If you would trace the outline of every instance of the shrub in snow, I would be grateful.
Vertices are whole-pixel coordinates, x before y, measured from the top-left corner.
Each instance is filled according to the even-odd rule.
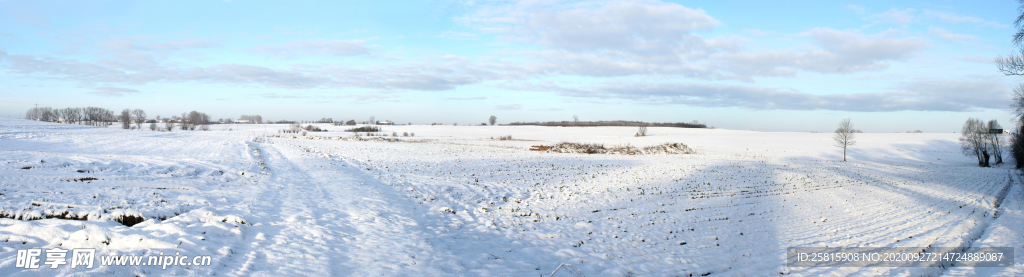
[[[640,126],[639,127],[637,134],[636,132],[636,137],[645,136],[647,135],[647,125],[645,124]]]

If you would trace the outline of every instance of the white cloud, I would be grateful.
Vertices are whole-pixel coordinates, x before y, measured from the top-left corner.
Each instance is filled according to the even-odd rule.
[[[845,7],[859,14],[861,14],[865,12],[865,8],[857,5],[851,4],[847,4]]]
[[[253,84],[271,87],[296,88],[310,88],[326,85],[331,78],[290,70],[277,70],[264,67],[233,64],[227,64],[204,67],[185,67],[169,66],[155,61],[152,66],[136,69],[136,65],[123,62],[86,62],[70,59],[63,59],[40,55],[5,55],[9,68],[16,73],[39,78],[48,78],[80,82],[85,84],[96,83],[117,83],[140,84],[154,82],[197,82],[243,84]]]
[[[971,16],[964,16],[946,12],[940,11],[930,10],[926,10],[923,12],[927,15],[934,17],[949,23],[982,23],[986,21],[983,19]]]
[[[783,89],[719,84],[624,82],[607,83],[579,88],[571,88],[546,85],[533,88],[542,91],[555,91],[564,96],[570,97],[604,99],[623,99],[635,101],[639,103],[656,105],[677,104],[704,107],[735,107],[774,110],[826,110],[872,112],[908,111],[952,111],[957,112],[1004,108],[1009,98],[1009,91],[1004,84],[992,81],[974,80],[957,81],[928,79],[922,79],[897,85],[891,92],[880,92],[845,94],[812,94],[789,89]]]
[[[521,110],[521,104],[509,104],[507,105],[499,105],[495,106],[495,109],[498,110]]]
[[[721,23],[702,10],[659,1],[637,1],[631,2],[612,1],[606,2],[571,3],[519,2],[509,6],[487,6],[470,16],[458,19],[468,27],[496,34],[512,43],[526,43],[540,46],[540,50],[518,52],[523,58],[514,62],[522,64],[528,74],[550,75],[619,76],[658,74],[670,74],[712,79],[733,78],[712,69],[703,68],[698,63],[716,53],[738,51],[743,38],[734,36],[707,39],[695,33],[711,29]]]
[[[482,97],[451,97],[443,98],[446,100],[484,100],[488,98],[486,97],[480,96]]]
[[[967,57],[963,57],[957,58],[964,61],[973,62],[983,63],[990,64],[994,63],[994,57],[985,57],[969,56],[965,56]]]
[[[518,3],[516,7],[485,8],[473,15],[458,19],[469,27],[500,34],[511,41],[534,43],[552,50],[563,50],[573,52],[608,52],[627,53],[641,57],[683,55],[694,51],[700,52],[709,47],[704,39],[692,32],[709,29],[721,24],[701,9],[693,9],[678,4],[655,1],[633,2],[561,3],[548,5],[529,2]]]
[[[144,71],[150,68],[158,66],[161,62],[174,53],[191,50],[210,48],[217,46],[217,39],[192,38],[162,42],[154,41],[160,39],[155,36],[140,36],[142,37],[119,38],[105,41],[99,44],[99,52],[101,59],[98,64],[134,71]]]
[[[670,52],[676,50],[680,45],[699,44],[701,40],[690,32],[700,30],[707,30],[720,24],[717,20],[708,15],[702,9],[691,9],[678,4],[658,3],[614,2],[598,7],[572,7],[567,9],[532,13],[526,18],[524,24],[516,27],[513,33],[554,48],[572,50],[609,50],[633,52],[640,55],[652,52]]]
[[[930,10],[925,10],[924,14],[930,17],[935,18],[948,23],[959,24],[978,24],[982,26],[992,27],[999,28],[1006,28],[1010,26],[992,21],[987,21],[981,18],[972,16],[961,15],[942,11]]]
[[[909,23],[914,20],[914,16],[912,15],[916,10],[911,8],[901,9],[892,8],[885,12],[873,14],[864,18],[865,20],[873,22],[875,24],[891,23],[894,24],[905,24]]]
[[[896,32],[888,31],[872,35],[866,35],[854,32],[819,27],[796,35],[810,38],[815,41],[816,49],[804,49],[797,51],[766,51],[720,55],[720,59],[725,62],[727,69],[742,76],[784,76],[793,75],[799,70],[803,70],[832,73],[840,73],[882,69],[888,67],[891,61],[904,61],[921,51],[927,44],[925,40],[913,37],[898,38],[894,36]]]
[[[258,94],[259,96],[267,98],[280,99],[294,99],[309,98],[309,96],[299,95],[284,95],[276,93],[261,93],[263,94]]]
[[[133,89],[126,88],[108,87],[99,87],[86,93],[107,97],[122,97],[128,94],[136,94],[140,91]]]
[[[366,55],[371,51],[371,47],[367,46],[365,39],[353,40],[337,40],[315,39],[310,39],[306,40],[296,40],[281,44],[261,46],[249,49],[252,52],[264,54],[271,56],[284,57],[291,57],[317,55],[338,56],[351,56]]]
[[[978,38],[977,36],[966,34],[962,34],[952,33],[942,28],[932,27],[927,31],[931,34],[940,38],[944,40],[955,42],[963,42],[971,40],[977,40]]]
[[[706,38],[696,33],[720,25],[719,21],[701,10],[658,1],[636,2],[556,3],[518,3],[512,6],[492,7],[460,20],[468,26],[487,32],[497,33],[512,42],[525,42],[541,46],[542,50],[518,52],[525,57],[524,66],[530,74],[591,76],[600,77],[646,75],[671,75],[691,78],[715,80],[729,79],[751,81],[753,76],[790,76],[801,70],[840,73],[887,68],[892,61],[904,61],[919,51],[927,44],[925,40],[911,37],[902,38],[892,30],[869,36],[853,32],[822,28],[816,28],[798,35],[813,38],[816,47],[785,51],[742,52],[742,46],[747,39],[735,36]],[[894,10],[871,16],[877,20],[904,23],[911,21],[913,9]],[[743,31],[755,35],[767,35],[767,31],[748,29]]]

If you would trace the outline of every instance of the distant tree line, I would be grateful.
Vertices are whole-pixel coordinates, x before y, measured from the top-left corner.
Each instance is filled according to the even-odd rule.
[[[110,122],[114,122],[116,119],[113,111],[102,108],[95,107],[55,109],[48,107],[36,107],[30,109],[26,112],[25,119],[50,122],[58,122],[72,124],[82,124],[94,126],[108,126]]]
[[[261,116],[259,115],[243,115],[238,119],[241,120],[248,120],[248,123],[257,124],[262,124],[263,120]]]
[[[337,126],[346,125],[355,125],[358,123],[354,120],[349,120],[344,122],[340,121],[332,121],[333,125]]]
[[[526,125],[543,126],[548,126],[571,127],[576,126],[585,127],[608,126],[635,126],[664,127],[693,128],[707,128],[706,124],[702,124],[695,121],[691,123],[650,123],[638,121],[626,121],[619,120],[615,121],[560,121],[538,122],[515,122],[508,124],[522,126]]]

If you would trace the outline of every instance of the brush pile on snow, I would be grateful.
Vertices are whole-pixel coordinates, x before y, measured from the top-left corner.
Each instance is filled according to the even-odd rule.
[[[681,143],[666,143],[658,145],[643,147],[641,148],[628,145],[623,146],[605,147],[604,144],[596,143],[587,143],[561,142],[549,147],[535,147],[535,149],[546,149],[546,152],[565,153],[592,154],[609,154],[632,155],[672,154],[694,154],[695,152],[686,145]]]

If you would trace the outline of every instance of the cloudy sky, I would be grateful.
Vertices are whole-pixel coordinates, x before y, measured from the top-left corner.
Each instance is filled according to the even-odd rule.
[[[432,122],[478,124],[495,114],[499,122],[563,120],[635,120],[661,122],[687,122],[697,120],[719,128],[770,131],[832,131],[842,118],[851,118],[856,127],[868,132],[955,132],[968,117],[999,120],[1008,127],[1013,125],[1008,109],[1010,89],[1024,78],[1000,75],[992,59],[1012,53],[1017,1],[888,1],[866,2],[794,1],[632,1],[628,2],[498,1],[124,1],[0,1],[0,116],[18,117],[35,105],[57,107],[143,108],[152,117],[197,110],[219,118],[236,118],[243,114],[259,114],[271,120],[366,119],[373,116],[402,123],[427,124]]]

